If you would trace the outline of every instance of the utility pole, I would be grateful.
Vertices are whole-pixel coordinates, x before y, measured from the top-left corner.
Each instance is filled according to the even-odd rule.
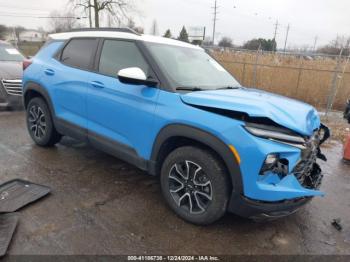
[[[13,35],[15,42],[14,40],[15,44],[15,46],[18,50],[18,41],[16,32],[16,28],[14,26],[13,29]]]
[[[284,47],[284,54],[286,51],[286,49],[288,38],[290,27],[289,23],[287,27],[285,42]]]
[[[88,9],[89,23],[89,27],[92,28],[92,19],[91,4],[91,0],[89,0],[88,3]]]
[[[155,36],[158,35],[158,29],[157,20],[155,19],[154,18],[151,30],[151,34]]]
[[[214,14],[213,23],[213,37],[212,35],[213,46],[215,43],[215,39],[216,23],[217,19],[218,21],[217,17],[218,11],[216,10],[220,7],[217,6],[217,0],[215,0],[215,2],[214,7],[212,7],[214,10],[213,16]]]
[[[316,47],[318,39],[318,36],[315,36],[313,48],[313,52],[316,52]]]
[[[277,36],[278,28],[280,24],[279,23],[277,19],[275,25],[274,23],[275,27],[274,31],[274,35],[273,39],[275,43],[273,44],[275,45],[274,48],[273,52],[276,48],[277,50],[276,36]]]

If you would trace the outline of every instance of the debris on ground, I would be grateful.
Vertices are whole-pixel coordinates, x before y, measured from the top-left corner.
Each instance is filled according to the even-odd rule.
[[[6,253],[9,245],[18,223],[19,217],[18,213],[12,213],[8,214],[4,214],[0,215],[0,258],[4,256]]]
[[[51,189],[45,186],[40,185],[32,183],[31,182],[18,179],[16,179],[4,183],[0,185],[0,257],[4,257],[6,253],[18,223],[19,217],[19,213],[16,213],[17,210],[27,205],[36,201],[50,193]]]
[[[32,183],[31,182],[17,179],[6,182],[0,186],[0,213],[7,213],[14,212],[27,205],[38,200],[43,197],[50,193],[51,190],[48,187]]]
[[[333,225],[334,229],[335,228],[339,231],[343,230],[342,229],[341,220],[340,218],[336,218],[335,220],[334,218],[331,224]]]

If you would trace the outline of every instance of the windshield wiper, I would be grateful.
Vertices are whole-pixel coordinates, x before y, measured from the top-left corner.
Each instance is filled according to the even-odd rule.
[[[233,89],[237,89],[240,87],[226,86],[225,87],[221,87],[216,89],[217,90]]]
[[[191,91],[201,91],[204,89],[197,87],[177,87],[176,90],[180,90]]]

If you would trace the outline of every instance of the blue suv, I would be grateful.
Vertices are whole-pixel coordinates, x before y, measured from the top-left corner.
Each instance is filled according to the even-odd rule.
[[[23,94],[26,111],[28,131],[35,143],[44,147],[56,145],[64,135],[88,142],[93,146],[134,165],[152,175],[159,176],[163,195],[169,206],[183,219],[196,224],[209,224],[223,216],[226,211],[254,219],[282,217],[292,213],[315,196],[324,195],[318,190],[322,179],[321,169],[316,162],[317,157],[326,160],[319,147],[329,137],[329,130],[321,124],[317,111],[309,105],[295,100],[254,89],[242,87],[221,65],[200,47],[170,39],[138,34],[128,29],[94,29],[52,34],[46,44],[30,62],[26,61],[23,82]]]

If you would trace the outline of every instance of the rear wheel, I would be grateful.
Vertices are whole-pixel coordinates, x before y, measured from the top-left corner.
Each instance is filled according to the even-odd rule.
[[[37,145],[45,147],[53,146],[61,140],[61,136],[56,130],[54,126],[50,111],[46,103],[43,99],[39,97],[34,97],[29,103],[27,107],[27,112],[26,116],[27,120],[27,127],[30,135],[33,140]]]
[[[225,214],[229,197],[230,185],[227,172],[220,160],[211,152],[207,150],[190,146],[185,146],[177,149],[170,153],[163,164],[161,171],[161,185],[163,194],[170,207],[181,217],[187,221],[196,224],[208,224],[212,223],[220,218]]]

